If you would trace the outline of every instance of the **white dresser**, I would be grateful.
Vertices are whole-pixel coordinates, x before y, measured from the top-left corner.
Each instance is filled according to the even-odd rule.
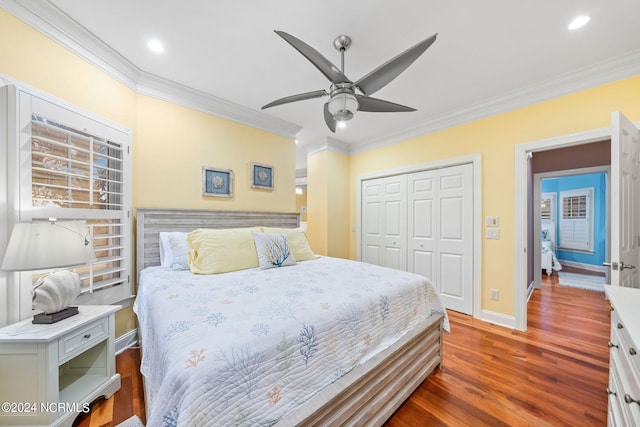
[[[605,293],[611,304],[611,329],[609,346],[610,350],[610,364],[609,385],[607,391],[609,396],[608,405],[608,426],[640,426],[640,353],[640,300],[640,290],[631,288],[605,285]]]
[[[79,306],[79,314],[53,324],[32,324],[29,319],[0,329],[0,426],[71,426],[78,413],[88,411],[90,403],[99,396],[111,397],[120,387],[120,375],[115,372],[114,339],[114,314],[121,306]]]

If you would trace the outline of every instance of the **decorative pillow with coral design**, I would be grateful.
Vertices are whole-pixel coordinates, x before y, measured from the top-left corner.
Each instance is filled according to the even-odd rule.
[[[267,269],[297,264],[289,245],[286,234],[275,234],[269,233],[253,232],[254,240],[258,256],[260,269]]]
[[[171,268],[174,270],[189,270],[188,259],[188,253],[189,249],[187,239],[187,232],[159,232],[160,246],[160,258],[161,266]]]

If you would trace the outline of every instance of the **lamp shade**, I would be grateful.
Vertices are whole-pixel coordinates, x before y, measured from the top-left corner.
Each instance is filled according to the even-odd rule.
[[[90,235],[88,227],[85,221],[75,220],[67,220],[63,221],[47,221],[19,222],[14,225],[0,270],[19,271],[38,270],[69,267],[80,265],[96,260],[96,256],[92,244],[89,240]]]

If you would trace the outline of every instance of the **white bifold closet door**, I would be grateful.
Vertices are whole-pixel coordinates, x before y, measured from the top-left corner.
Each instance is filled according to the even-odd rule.
[[[363,218],[362,241],[362,261],[417,273],[428,278],[440,294],[444,304],[448,308],[472,315],[473,306],[473,168],[471,164],[456,166],[362,181],[362,212]]]
[[[407,175],[398,175],[389,177],[362,181],[363,191],[362,208],[363,220],[362,261],[374,264],[406,271],[407,267]]]

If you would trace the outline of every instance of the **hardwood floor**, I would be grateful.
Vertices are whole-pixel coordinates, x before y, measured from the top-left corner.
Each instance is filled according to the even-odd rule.
[[[559,286],[555,275],[550,278],[543,274],[543,288],[533,293],[528,305],[528,331],[521,332],[489,324],[455,312],[449,312],[452,333],[444,335],[443,366],[424,382],[387,422],[386,427],[449,426],[606,426],[608,370],[609,305],[603,293]],[[122,388],[112,399],[96,402],[90,414],[82,416],[75,425],[79,427],[114,426],[135,413],[145,421],[143,394],[139,366],[139,351],[135,348],[117,356],[117,368],[122,376]]]

